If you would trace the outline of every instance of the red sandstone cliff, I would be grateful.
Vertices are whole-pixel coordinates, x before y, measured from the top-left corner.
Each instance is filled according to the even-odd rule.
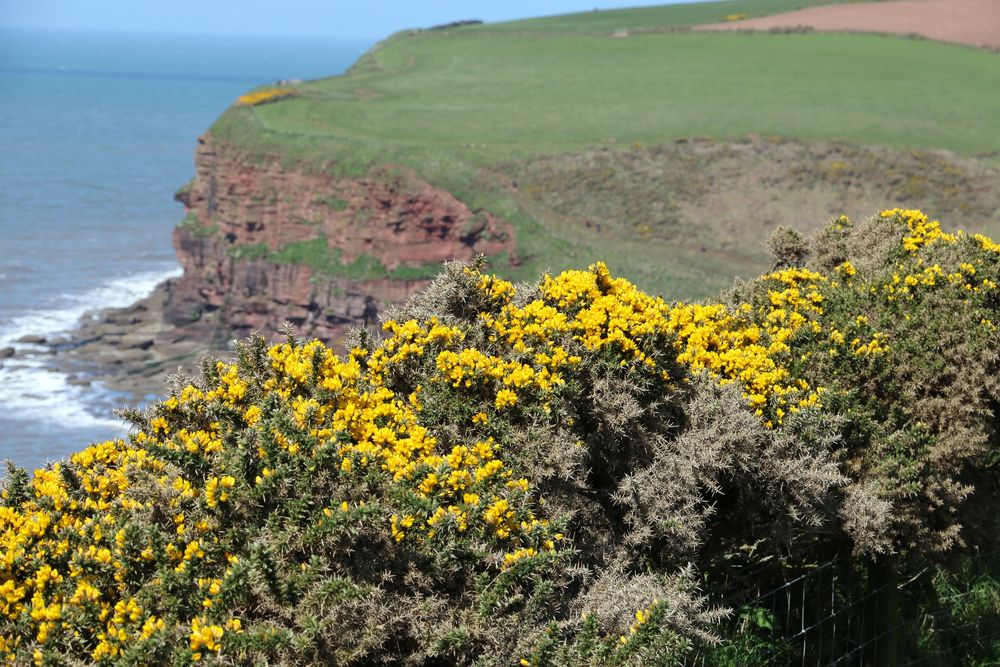
[[[219,337],[242,336],[256,330],[270,337],[288,320],[303,334],[329,340],[339,338],[349,325],[375,322],[379,312],[427,286],[428,279],[392,279],[392,270],[437,265],[448,260],[504,253],[513,259],[515,242],[513,229],[484,211],[473,211],[450,194],[413,177],[384,170],[359,178],[346,179],[300,169],[286,169],[277,158],[268,160],[252,159],[206,136],[198,139],[195,180],[176,196],[184,205],[189,218],[174,231],[174,246],[185,274],[170,287],[165,311],[171,323],[184,327],[199,319]],[[275,260],[274,255],[292,245],[310,241],[324,249],[341,262],[318,269],[302,263]],[[358,260],[373,268],[354,280],[346,276],[340,268]]]

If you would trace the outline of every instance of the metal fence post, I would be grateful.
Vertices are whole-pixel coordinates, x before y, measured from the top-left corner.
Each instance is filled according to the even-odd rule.
[[[864,663],[865,667],[898,667],[898,650],[900,629],[899,580],[897,563],[895,557],[884,557],[868,564],[869,575],[868,588],[871,593],[869,619],[866,631],[868,646],[865,652]]]

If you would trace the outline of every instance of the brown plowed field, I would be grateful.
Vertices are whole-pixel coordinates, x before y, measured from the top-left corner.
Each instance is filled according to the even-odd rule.
[[[765,17],[700,26],[699,30],[763,30],[806,27],[821,31],[852,31],[903,34],[917,34],[934,40],[983,47],[1000,48],[1000,0],[898,0],[889,2],[852,3],[817,7]]]

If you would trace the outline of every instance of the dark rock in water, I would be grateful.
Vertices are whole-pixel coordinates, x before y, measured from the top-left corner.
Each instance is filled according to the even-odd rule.
[[[112,325],[127,326],[137,324],[142,322],[142,319],[138,317],[125,315],[119,316],[114,316],[110,315],[104,318],[104,323]]]
[[[147,350],[154,345],[154,339],[146,339],[129,345],[127,349],[132,349]]]
[[[92,384],[91,380],[84,377],[81,377],[75,374],[73,374],[68,376],[66,381],[70,385],[75,386],[88,387]]]
[[[111,364],[120,364],[139,365],[148,361],[148,356],[144,351],[135,349],[114,353],[111,359]]]
[[[5,347],[0,349],[0,359],[4,359],[12,357],[15,353],[15,349],[12,347]]]
[[[45,344],[47,339],[43,336],[35,335],[24,335],[15,342],[21,343],[30,344]]]
[[[161,286],[149,296],[126,308],[94,311],[93,317],[82,321],[67,343],[56,341],[57,356],[45,358],[50,367],[67,375],[68,384],[81,387],[98,384],[117,393],[122,401],[133,402],[161,396],[167,387],[167,374],[182,372],[187,376],[193,375],[199,366],[201,357],[209,353],[226,359],[227,349],[211,344],[211,334],[198,330],[180,330],[170,327],[163,319],[163,303],[168,291]],[[15,360],[22,355],[43,355],[47,348],[31,350],[15,351]],[[106,323],[105,318],[116,320],[121,324]]]

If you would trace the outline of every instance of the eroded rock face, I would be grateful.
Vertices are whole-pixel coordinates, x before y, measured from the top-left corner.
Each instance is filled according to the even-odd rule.
[[[212,326],[220,337],[242,336],[256,330],[271,338],[288,321],[303,334],[329,341],[339,339],[350,325],[373,323],[387,306],[400,303],[430,283],[428,278],[413,277],[414,268],[429,276],[444,261],[505,253],[514,262],[515,235],[511,227],[484,211],[474,211],[448,193],[409,175],[384,169],[359,178],[339,178],[326,173],[284,167],[278,159],[252,159],[206,135],[198,140],[195,180],[176,195],[186,208],[187,218],[174,231],[174,245],[185,275],[170,286],[165,315],[174,325],[187,326],[196,321]]]

